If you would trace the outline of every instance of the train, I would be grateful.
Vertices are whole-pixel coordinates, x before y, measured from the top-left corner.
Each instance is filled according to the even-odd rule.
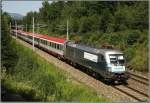
[[[95,75],[99,75],[107,81],[116,82],[124,82],[126,83],[129,77],[129,75],[127,72],[125,64],[125,60],[123,52],[120,52],[122,51],[116,49],[100,48],[96,48],[92,47],[82,44],[78,43],[74,41],[64,39],[36,33],[34,33],[34,45],[41,48],[54,55],[61,59],[69,61],[73,64],[75,65],[79,65],[89,69],[89,70],[93,71],[94,76]],[[11,34],[14,36],[32,44],[33,42],[33,33],[31,32],[26,32],[22,30],[11,30]]]

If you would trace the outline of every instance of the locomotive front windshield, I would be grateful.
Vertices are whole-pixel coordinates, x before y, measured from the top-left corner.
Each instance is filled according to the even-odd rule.
[[[111,54],[109,55],[110,61],[110,63],[116,65],[124,65],[125,61],[123,55],[119,54]]]

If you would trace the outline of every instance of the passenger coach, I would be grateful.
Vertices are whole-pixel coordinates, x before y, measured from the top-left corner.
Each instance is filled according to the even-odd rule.
[[[40,35],[42,34],[35,33],[34,36],[34,42],[35,46],[36,46],[40,47],[47,51],[61,58],[65,57],[64,56],[64,45],[66,41],[65,39],[58,38],[45,35]],[[17,37],[22,39],[32,44],[33,40],[33,36],[32,32],[25,32],[21,30],[17,30]],[[15,37],[16,30],[12,30],[12,33]]]

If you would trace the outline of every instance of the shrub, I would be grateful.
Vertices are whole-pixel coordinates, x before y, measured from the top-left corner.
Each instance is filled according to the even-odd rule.
[[[128,45],[132,45],[137,42],[140,37],[140,32],[138,31],[134,31],[132,32],[128,35],[127,40]]]
[[[126,60],[129,62],[135,55],[136,50],[135,52],[136,49],[133,47],[129,47],[130,48],[126,48],[124,51]]]
[[[135,54],[136,55],[132,57],[134,57],[129,63],[129,65],[132,69],[140,71],[148,71],[148,49],[146,48],[142,45],[138,44],[139,48],[136,48],[139,50],[136,50]]]

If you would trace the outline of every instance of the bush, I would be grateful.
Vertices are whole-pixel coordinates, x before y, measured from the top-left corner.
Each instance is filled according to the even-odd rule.
[[[129,65],[132,69],[140,71],[148,71],[148,49],[146,48],[142,45],[138,44],[139,48],[136,49],[139,49],[135,51],[135,56],[132,57],[134,57],[129,63]]]
[[[131,62],[129,61],[134,58],[136,50],[134,47],[128,47],[130,48],[126,48],[124,51],[127,62]]]
[[[132,45],[137,42],[140,37],[140,32],[139,31],[135,31],[133,32],[132,32],[128,35],[127,39],[127,43],[128,45]]]

